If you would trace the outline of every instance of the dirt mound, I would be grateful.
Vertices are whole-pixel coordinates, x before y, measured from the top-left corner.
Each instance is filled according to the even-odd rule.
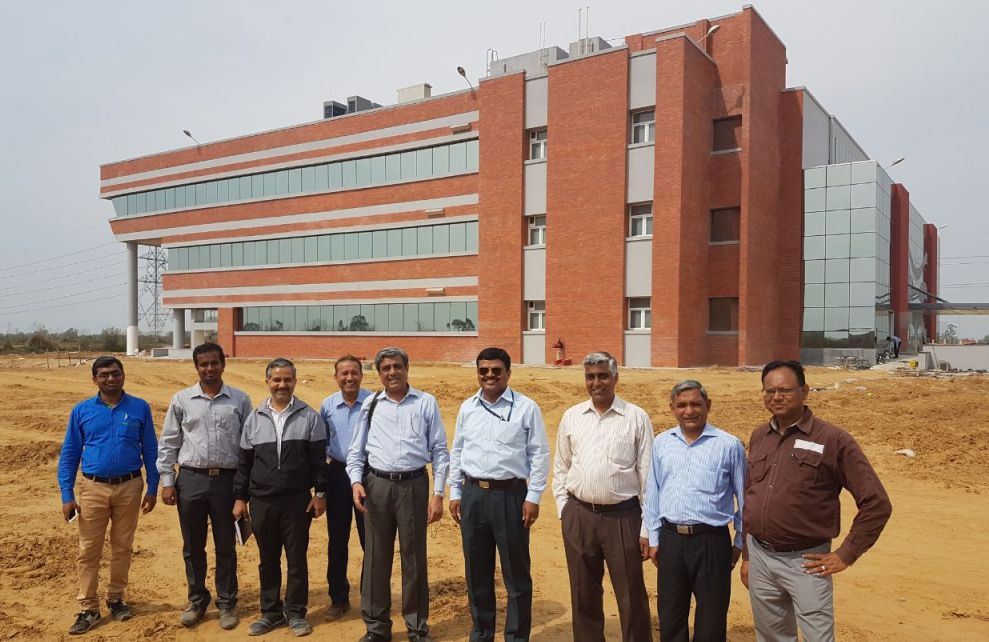
[[[61,442],[39,441],[26,444],[3,445],[0,449],[0,470],[6,471],[19,470],[26,468],[35,468],[45,466],[58,460],[62,446]]]

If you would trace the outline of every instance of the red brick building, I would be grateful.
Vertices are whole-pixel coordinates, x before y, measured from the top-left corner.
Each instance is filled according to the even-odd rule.
[[[176,311],[176,337],[184,337],[186,309],[192,311],[193,335],[215,327],[220,343],[235,356],[333,357],[347,352],[368,356],[384,345],[400,344],[417,360],[469,360],[485,345],[502,345],[520,362],[541,363],[555,360],[559,342],[574,360],[593,350],[607,350],[625,365],[677,366],[754,364],[800,356],[804,289],[804,170],[868,158],[806,90],[786,88],[786,47],[753,8],[735,14],[627,37],[619,47],[596,38],[496,61],[475,89],[431,97],[427,85],[399,92],[406,102],[382,108],[355,96],[346,107],[328,102],[325,120],[101,166],[101,197],[113,200],[116,216],[109,222],[117,239],[128,243],[136,266],[136,244],[165,246],[170,256],[162,303]],[[132,350],[136,348],[136,275],[132,287]]]

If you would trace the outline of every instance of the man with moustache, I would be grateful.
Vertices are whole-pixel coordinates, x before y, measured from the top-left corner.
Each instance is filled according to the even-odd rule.
[[[348,453],[347,470],[352,486],[353,501],[365,517],[366,543],[361,591],[362,614],[368,631],[359,642],[383,642],[391,639],[391,573],[396,531],[399,536],[402,573],[402,611],[410,642],[433,642],[428,633],[429,595],[426,552],[426,526],[442,518],[444,486],[450,464],[446,435],[434,396],[408,385],[409,356],[400,348],[387,347],[377,353],[374,364],[385,390],[367,398],[363,404],[357,430]],[[426,464],[432,464],[433,478],[431,490],[426,472]]]
[[[641,515],[648,474],[653,433],[650,419],[644,410],[615,395],[618,378],[617,362],[608,352],[593,352],[583,359],[585,386],[590,399],[568,409],[560,422],[554,468],[553,490],[562,524],[563,537],[571,588],[573,642],[605,642],[602,581],[606,562],[617,599],[623,642],[648,642],[652,640],[649,604],[643,577],[642,563],[648,556],[649,543]]]
[[[363,375],[361,362],[358,357],[347,355],[337,359],[334,365],[334,377],[339,389],[323,401],[320,412],[327,426],[327,448],[328,484],[326,513],[327,517],[328,541],[327,583],[331,603],[324,616],[327,621],[339,620],[350,608],[350,586],[347,575],[352,515],[356,526],[361,547],[365,547],[365,529],[363,516],[353,503],[350,482],[346,470],[347,453],[359,418],[362,404],[371,392],[361,387]]]
[[[759,642],[796,642],[798,626],[804,642],[825,642],[834,641],[833,575],[846,569],[876,542],[891,514],[891,504],[885,490],[863,451],[848,432],[815,416],[805,403],[809,391],[802,364],[796,361],[772,361],[762,370],[763,400],[773,419],[755,429],[750,440],[743,520],[746,536],[740,577],[750,593],[756,637]],[[840,492],[844,487],[853,495],[858,510],[848,534],[836,551],[831,550],[832,539],[840,533]]]
[[[727,614],[730,602],[731,574],[742,550],[742,511],[746,464],[744,447],[740,440],[706,422],[712,403],[703,385],[696,380],[685,380],[674,386],[670,395],[670,408],[677,421],[676,426],[656,436],[653,446],[644,520],[649,531],[650,557],[658,569],[658,608],[661,642],[686,642],[690,640],[688,626],[691,596],[696,600],[693,633],[694,642],[724,642],[727,634]],[[728,529],[728,523],[734,524],[734,545]]]
[[[222,347],[214,343],[205,343],[194,348],[192,356],[200,382],[175,394],[170,403],[159,443],[157,468],[161,476],[163,504],[177,506],[183,541],[183,552],[190,605],[180,616],[180,623],[187,627],[197,625],[206,611],[212,596],[206,586],[207,561],[206,544],[208,525],[212,526],[216,565],[215,571],[216,605],[220,612],[219,624],[222,629],[233,629],[239,621],[235,610],[238,595],[237,558],[234,525],[230,516],[234,504],[233,483],[238,464],[242,427],[252,409],[251,401],[245,393],[224,383],[225,358]],[[175,469],[176,463],[179,467],[178,478]]]
[[[78,599],[81,609],[69,630],[69,634],[82,634],[94,627],[101,619],[97,592],[101,559],[108,524],[110,528],[110,546],[109,583],[106,593],[106,604],[114,621],[130,620],[135,614],[123,599],[123,593],[127,585],[138,515],[150,513],[155,506],[159,475],[154,463],[157,457],[157,441],[150,406],[146,401],[125,393],[123,364],[114,356],[101,356],[92,363],[92,378],[99,391],[97,395],[76,405],[71,412],[58,464],[58,479],[62,500],[62,514],[66,521],[78,520],[80,547],[77,562],[79,585]],[[141,477],[141,466],[147,470],[147,490],[141,498],[145,484]],[[75,492],[76,475],[81,463],[82,478]]]
[[[496,615],[494,572],[496,548],[501,564],[508,600],[504,635],[506,642],[529,641],[531,626],[532,582],[530,571],[529,529],[539,516],[539,501],[546,484],[549,466],[549,445],[540,409],[532,400],[508,386],[511,373],[511,358],[505,350],[494,346],[480,351],[476,360],[479,391],[460,405],[451,453],[450,492],[450,512],[455,522],[460,525],[466,566],[465,571],[473,627],[469,642],[494,642]]]
[[[318,413],[294,395],[297,380],[295,366],[288,359],[276,358],[266,367],[266,381],[270,394],[249,416],[243,427],[238,471],[235,478],[233,517],[239,519],[246,516],[249,507],[253,533],[257,540],[259,552],[260,597],[261,617],[249,626],[248,635],[262,635],[286,623],[295,636],[306,636],[313,630],[305,618],[308,599],[308,575],[307,552],[311,520],[325,513],[326,475],[326,431],[324,422]],[[281,557],[283,548],[287,562],[287,578],[284,603],[280,598],[281,575]],[[309,493],[314,487],[315,497]]]

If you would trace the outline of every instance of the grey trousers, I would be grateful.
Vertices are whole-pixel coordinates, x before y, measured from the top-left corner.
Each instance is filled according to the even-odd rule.
[[[797,632],[798,626],[805,642],[834,642],[833,582],[831,576],[823,577],[805,573],[802,566],[804,553],[825,553],[830,551],[830,542],[806,550],[784,553],[769,552],[747,535],[749,556],[749,590],[757,642],[797,642]]]
[[[396,531],[399,536],[402,577],[402,611],[407,630],[411,634],[427,634],[429,605],[426,550],[427,532],[427,510],[430,493],[428,475],[409,480],[394,481],[368,474],[363,481],[366,492],[365,535],[365,551],[361,592],[362,615],[368,632],[387,638],[391,637],[391,578]]]

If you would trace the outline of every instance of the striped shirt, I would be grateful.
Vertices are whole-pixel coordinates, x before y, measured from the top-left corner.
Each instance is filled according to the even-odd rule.
[[[742,516],[746,462],[745,448],[739,439],[707,423],[699,437],[693,443],[687,444],[679,425],[656,436],[653,444],[644,515],[644,520],[649,532],[650,546],[659,546],[662,520],[677,524],[702,524],[717,526],[733,523],[735,535],[734,546],[741,549],[743,545]]]
[[[608,410],[599,416],[590,399],[568,409],[564,414],[559,427],[554,467],[553,493],[560,515],[570,495],[586,502],[598,504],[614,504],[636,497],[643,504],[650,461],[653,432],[651,421],[644,410],[616,396]]]

